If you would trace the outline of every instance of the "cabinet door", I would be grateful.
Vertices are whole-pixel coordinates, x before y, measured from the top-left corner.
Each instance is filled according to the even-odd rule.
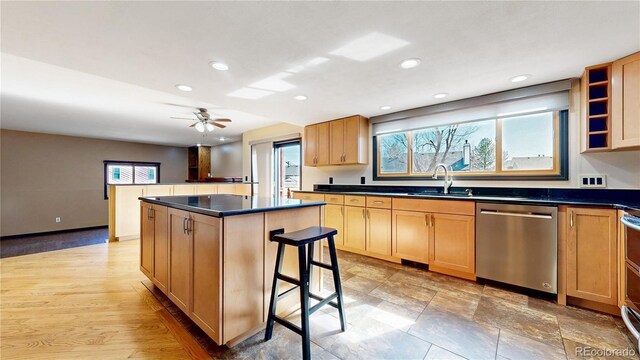
[[[316,124],[317,130],[316,165],[330,165],[330,123],[326,122],[324,123]]]
[[[422,263],[428,263],[428,252],[429,234],[428,213],[423,212],[401,211],[392,211],[392,256]]]
[[[640,147],[640,52],[634,54],[614,62],[612,66],[612,116],[613,148],[617,149],[622,148],[636,148]]]
[[[344,120],[335,120],[330,122],[329,121],[330,131],[330,164],[335,165],[339,165],[343,163],[344,149]]]
[[[185,218],[189,220],[189,213],[185,211],[169,208],[168,213],[169,255],[169,287],[168,296],[177,306],[187,314],[190,314],[191,274],[192,265],[191,261],[192,247],[191,236],[184,230]]]
[[[116,186],[115,212],[116,216],[116,229],[115,236],[119,238],[138,238],[140,229],[140,217],[139,210],[140,202],[139,197],[144,196],[144,186],[126,185],[124,186]]]
[[[567,295],[613,305],[617,304],[616,237],[616,211],[611,209],[576,208],[568,207],[568,214],[567,261]]]
[[[141,234],[140,241],[140,269],[146,276],[150,278],[153,276],[154,261],[154,221],[152,215],[152,205],[148,203],[140,202],[139,210],[140,209]]]
[[[344,208],[342,205],[326,204],[324,211],[324,226],[336,229],[339,232],[334,237],[334,241],[337,246],[344,246],[344,233],[343,235],[344,227]]]
[[[215,342],[220,343],[221,331],[221,279],[222,269],[221,242],[221,219],[204,215],[191,213],[191,232],[193,248],[192,279],[193,284],[191,317]]]
[[[381,209],[373,209],[369,208],[365,210],[367,214],[366,243],[366,250],[373,253],[391,256],[391,247],[392,221],[391,210]]]
[[[220,194],[235,194],[236,191],[235,184],[218,184],[217,187],[217,193]]]
[[[304,144],[305,148],[304,155],[304,166],[316,166],[317,159],[318,145],[318,125],[310,125],[305,127]]]
[[[365,251],[365,208],[359,207],[345,206],[344,209],[345,216],[344,227],[344,233],[343,242],[345,247],[357,250]]]
[[[344,151],[343,149],[344,156],[343,163],[351,164],[355,164],[359,163],[360,151],[360,116],[352,116],[343,120],[344,124]]]
[[[251,184],[236,184],[235,187],[235,193],[236,195],[251,196]]]
[[[196,195],[209,194],[217,194],[218,192],[218,186],[215,184],[198,184],[196,185],[195,186],[195,193]]]
[[[171,196],[172,194],[173,189],[173,185],[147,185],[144,191],[144,196]]]
[[[430,270],[434,271],[447,273],[447,270],[454,270],[449,275],[468,275],[473,278],[475,271],[475,216],[442,214],[432,214],[430,220],[432,232],[430,237],[429,252],[429,262]],[[463,274],[457,274],[458,271]]]
[[[188,185],[174,185],[173,191],[173,195],[194,195],[195,191],[195,185],[190,184]]]
[[[154,263],[153,276],[157,287],[166,294],[168,285],[169,248],[167,231],[168,229],[167,207],[158,205],[152,205],[152,214],[154,225]]]

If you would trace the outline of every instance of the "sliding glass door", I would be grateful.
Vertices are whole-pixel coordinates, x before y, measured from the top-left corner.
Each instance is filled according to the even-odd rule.
[[[294,190],[301,190],[301,142],[299,138],[293,140],[277,142],[273,144],[274,154],[274,195],[282,197],[286,197]]]

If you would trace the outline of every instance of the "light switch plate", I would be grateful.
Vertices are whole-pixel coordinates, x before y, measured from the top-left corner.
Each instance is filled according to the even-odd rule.
[[[580,177],[580,188],[607,188],[606,181],[606,175],[602,174],[582,174],[578,177]]]

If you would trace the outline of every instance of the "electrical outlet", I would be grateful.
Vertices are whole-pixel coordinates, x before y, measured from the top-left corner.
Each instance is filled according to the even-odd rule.
[[[61,218],[60,217],[56,217],[55,220],[56,223],[61,223]]]
[[[602,174],[580,174],[580,187],[585,188],[607,188],[606,181],[606,175]]]

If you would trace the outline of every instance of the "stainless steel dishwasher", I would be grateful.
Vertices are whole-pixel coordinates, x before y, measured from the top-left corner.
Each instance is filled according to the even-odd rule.
[[[488,203],[477,202],[476,207],[476,261],[477,277],[537,290],[550,293],[557,294],[557,207]]]

